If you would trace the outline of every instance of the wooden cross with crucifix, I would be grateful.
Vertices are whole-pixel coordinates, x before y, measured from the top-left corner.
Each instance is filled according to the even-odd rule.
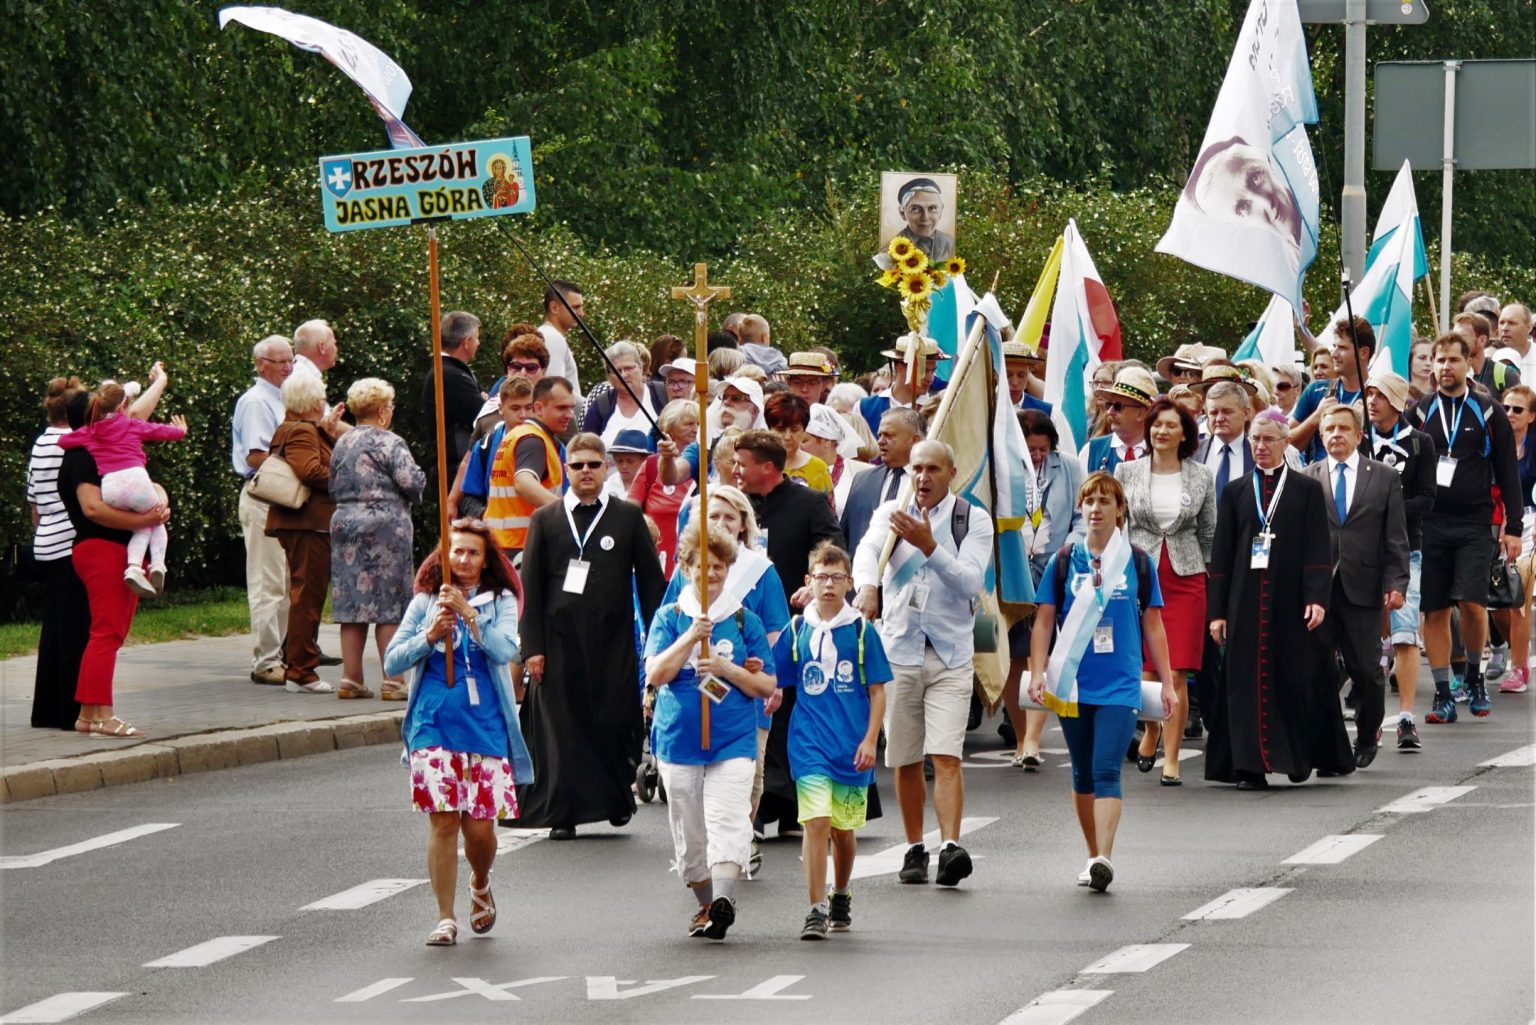
[[[731,287],[708,284],[706,263],[695,263],[694,268],[694,282],[692,286],[674,286],[671,290],[671,299],[691,301],[695,308],[694,338],[696,365],[694,378],[699,405],[699,469],[697,475],[700,511],[697,521],[700,531],[698,585],[700,606],[707,618],[710,603],[707,592],[708,538],[708,506],[707,485],[710,447],[708,435],[707,406],[709,399],[709,376],[707,359],[708,307],[711,301],[731,297]],[[710,748],[710,699],[701,689],[701,748]],[[709,657],[709,642],[701,642],[700,658]]]

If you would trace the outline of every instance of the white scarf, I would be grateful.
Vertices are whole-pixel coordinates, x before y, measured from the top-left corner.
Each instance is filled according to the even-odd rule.
[[[829,680],[834,678],[838,657],[833,632],[840,627],[855,623],[861,618],[859,613],[851,606],[844,602],[838,612],[829,620],[823,620],[814,602],[805,608],[802,618],[813,628],[807,647],[807,662],[816,661]]]
[[[709,621],[713,624],[717,624],[734,615],[742,606],[741,598],[722,588],[722,593],[711,604],[708,616]],[[679,592],[677,604],[680,610],[691,619],[703,618],[696,584],[689,583]]]

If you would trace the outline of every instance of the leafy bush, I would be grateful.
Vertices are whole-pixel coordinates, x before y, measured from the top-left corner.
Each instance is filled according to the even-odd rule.
[[[176,582],[197,585],[239,582],[243,563],[236,510],[238,480],[230,465],[229,413],[252,377],[250,350],[255,341],[316,316],[331,320],[340,341],[340,361],[329,377],[333,401],[359,376],[391,379],[399,391],[397,427],[425,465],[429,435],[421,397],[430,346],[424,231],[416,228],[329,235],[322,228],[312,170],[270,184],[258,174],[200,203],[176,205],[158,196],[148,206],[113,210],[99,232],[50,210],[22,219],[0,219],[0,240],[18,272],[0,279],[0,307],[8,311],[0,346],[0,485],[4,495],[3,539],[14,543],[30,536],[23,495],[27,453],[43,422],[39,405],[47,378],[58,375],[142,377],[153,360],[164,359],[172,379],[162,413],[184,412],[192,423],[185,442],[151,446],[150,472],[169,490],[175,510],[171,531]],[[998,277],[997,291],[1012,314],[1022,309],[1055,236],[1073,216],[1118,307],[1129,352],[1150,360],[1191,339],[1232,348],[1267,302],[1259,290],[1151,252],[1166,225],[1176,191],[1168,183],[1117,193],[1101,178],[1071,186],[1038,177],[1014,186],[994,174],[955,167],[963,179],[958,241],[978,291]],[[864,369],[904,326],[890,293],[873,284],[877,180],[871,175],[831,184],[817,203],[770,217],[710,266],[711,279],[735,287],[729,308],[758,310],[772,321],[775,341],[787,351],[819,343],[840,349],[851,369]],[[538,321],[542,283],[517,254],[505,232],[522,232],[547,272],[582,284],[592,327],[604,341],[690,331],[687,307],[668,298],[668,287],[691,280],[689,263],[636,248],[588,247],[567,226],[539,219],[489,219],[441,228],[443,309],[469,308],[485,322],[476,371],[484,384],[496,377],[499,338],[513,320]],[[1492,265],[1458,253],[1454,290],[1477,286],[1511,296],[1536,296],[1536,274],[1530,266]],[[1318,316],[1336,304],[1335,265],[1324,259],[1312,270],[1308,292]],[[584,384],[600,378],[598,360],[575,339]],[[1328,227],[1321,250],[1336,254],[1338,241]],[[418,522],[419,542],[428,544],[436,529]]]

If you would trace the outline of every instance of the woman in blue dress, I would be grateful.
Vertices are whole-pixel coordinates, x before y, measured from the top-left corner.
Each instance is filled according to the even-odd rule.
[[[454,946],[458,930],[454,904],[457,881],[457,851],[460,834],[470,868],[471,929],[482,934],[493,928],[497,912],[490,886],[491,867],[496,853],[495,822],[518,815],[515,786],[533,780],[533,766],[519,727],[511,670],[518,660],[517,599],[513,571],[481,520],[456,520],[452,526],[449,555],[453,584],[445,584],[436,549],[422,564],[415,581],[415,594],[384,656],[387,674],[410,673],[410,692],[402,728],[415,808],[430,815],[428,868],[441,919],[425,941],[432,946]],[[444,667],[451,656],[454,676],[450,685]]]

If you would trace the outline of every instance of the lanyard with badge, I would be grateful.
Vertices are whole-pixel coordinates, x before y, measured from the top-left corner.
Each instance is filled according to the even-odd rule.
[[[1259,470],[1254,470],[1254,489],[1255,505],[1261,529],[1252,542],[1250,568],[1257,570],[1267,570],[1269,562],[1274,534],[1270,525],[1288,477],[1289,467],[1282,469],[1273,495],[1266,512],[1261,503],[1261,487],[1262,478]]]
[[[469,647],[473,639],[462,617],[458,617],[453,631],[449,639],[453,644],[455,651],[459,648],[459,638],[463,638],[464,674],[469,704],[477,707],[480,703],[480,696],[470,660]],[[489,591],[483,591],[468,598],[468,604],[478,612],[494,600],[495,594]],[[452,660],[453,651],[445,651],[445,659]]]
[[[1450,487],[1454,478],[1457,460],[1452,454],[1457,432],[1468,403],[1471,399],[1469,394],[1457,409],[1455,417],[1448,425],[1444,407],[1444,396],[1436,396],[1436,408],[1446,439],[1446,453],[1438,459],[1436,471],[1436,486],[1442,488]]]
[[[609,502],[600,502],[597,513],[584,534],[578,534],[571,506],[566,504],[564,510],[572,536],[578,547],[578,556],[569,561],[563,585],[563,591],[583,595],[591,565],[584,557],[585,545],[592,535],[608,506]]]

